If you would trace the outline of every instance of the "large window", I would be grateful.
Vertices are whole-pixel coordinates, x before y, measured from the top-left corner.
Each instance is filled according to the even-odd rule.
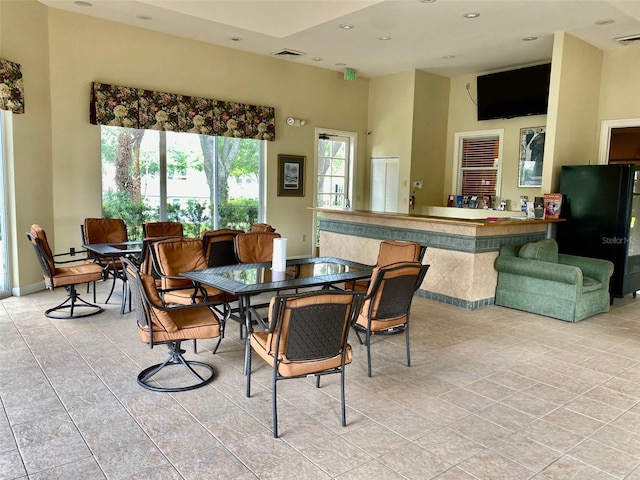
[[[261,170],[264,141],[181,133],[101,126],[103,216],[110,218],[123,218],[127,224],[130,238],[140,238],[142,223],[150,221],[180,221],[184,224],[185,235],[197,236],[204,230],[218,228],[248,229],[250,225],[264,219],[264,214],[261,210]]]
[[[503,130],[498,130],[460,133],[455,134],[454,171],[454,188],[456,193],[466,196],[500,196],[500,182]]]

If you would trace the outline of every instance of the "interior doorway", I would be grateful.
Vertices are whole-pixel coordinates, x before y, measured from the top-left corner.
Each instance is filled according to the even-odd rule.
[[[598,164],[621,163],[635,163],[640,165],[640,118],[632,119],[602,121],[600,141],[600,149],[599,153]]]

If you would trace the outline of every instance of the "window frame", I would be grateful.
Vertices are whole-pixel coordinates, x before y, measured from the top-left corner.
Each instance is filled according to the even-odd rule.
[[[495,196],[500,199],[501,193],[501,182],[503,162],[504,129],[493,129],[489,130],[459,132],[455,132],[454,137],[453,167],[452,170],[452,191],[456,194],[461,194],[462,188],[462,165],[463,143],[465,139],[492,138],[498,138],[498,164],[494,167],[496,171],[496,183]]]

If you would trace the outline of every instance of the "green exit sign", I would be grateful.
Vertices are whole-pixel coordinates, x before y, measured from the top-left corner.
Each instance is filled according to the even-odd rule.
[[[344,72],[344,80],[354,81],[356,78],[357,74],[355,69],[350,68],[346,68]]]

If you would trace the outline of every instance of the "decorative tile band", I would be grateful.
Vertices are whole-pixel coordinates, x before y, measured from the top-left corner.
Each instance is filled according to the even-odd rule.
[[[449,296],[447,295],[436,293],[421,289],[416,292],[417,296],[428,299],[469,310],[472,310],[488,306],[494,305],[495,296],[488,298],[472,301]]]
[[[503,244],[516,244],[534,242],[546,238],[546,232],[538,232],[525,234],[513,235],[484,236],[480,237],[433,232],[419,230],[358,223],[347,222],[331,219],[325,219],[320,217],[320,230],[334,233],[381,240],[397,240],[414,241],[426,246],[446,250],[458,251],[468,253],[482,253],[498,251]]]

